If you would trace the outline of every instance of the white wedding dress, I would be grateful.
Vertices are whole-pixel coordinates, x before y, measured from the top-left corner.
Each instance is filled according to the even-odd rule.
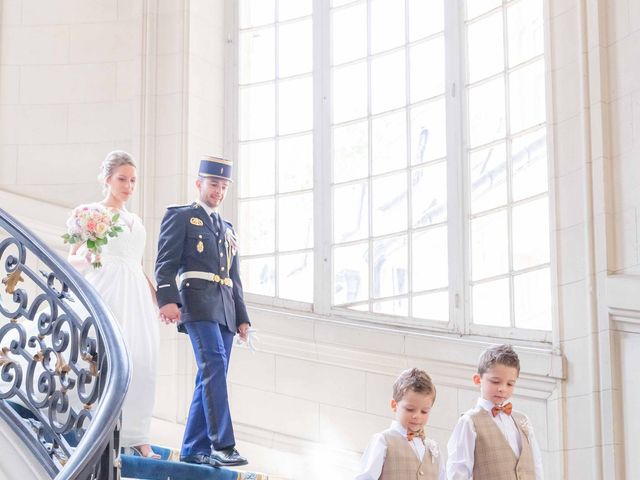
[[[127,211],[121,211],[119,222],[124,230],[117,237],[109,238],[107,245],[102,247],[102,267],[95,269],[91,266],[85,274],[87,281],[95,288],[107,305],[121,328],[130,358],[131,380],[123,408],[121,438],[121,446],[126,447],[150,443],[149,438],[150,423],[154,404],[159,342],[159,328],[158,311],[152,299],[149,283],[143,271],[142,262],[146,238],[146,231],[140,217]]]

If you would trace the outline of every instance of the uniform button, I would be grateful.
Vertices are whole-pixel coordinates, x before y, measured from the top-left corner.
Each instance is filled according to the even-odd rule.
[[[219,244],[223,242],[222,241],[220,238],[219,243]]]
[[[221,251],[220,256],[221,257],[225,256],[224,255]]]
[[[202,235],[197,236],[200,238],[202,238]]]
[[[424,475],[424,473],[421,469],[419,472],[420,475]]]
[[[187,281],[186,286],[190,286],[190,282],[189,284]]]
[[[222,268],[221,266],[221,271],[224,271],[225,269],[224,265]]]

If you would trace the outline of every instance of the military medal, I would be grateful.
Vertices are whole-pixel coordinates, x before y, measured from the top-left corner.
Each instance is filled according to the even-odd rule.
[[[203,221],[199,218],[195,217],[191,217],[190,222],[192,224],[198,226],[202,226],[204,225]]]
[[[204,244],[202,240],[199,240],[196,246],[197,251],[200,253],[202,253],[204,250]]]

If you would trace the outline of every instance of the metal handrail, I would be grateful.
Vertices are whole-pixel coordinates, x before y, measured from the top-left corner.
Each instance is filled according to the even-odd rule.
[[[7,292],[4,303],[0,295],[0,416],[11,425],[14,431],[50,476],[56,480],[119,479],[119,419],[130,376],[129,360],[121,333],[111,314],[97,293],[72,266],[11,215],[0,207],[0,262],[4,262],[6,274],[2,281]],[[20,404],[34,418],[26,422],[8,402]],[[39,293],[29,302],[30,291],[19,284],[25,280]],[[80,435],[80,440],[75,447],[69,440],[69,434]],[[70,407],[72,394],[83,406],[78,408]],[[39,262],[38,270],[26,264],[28,260]],[[28,326],[37,326],[37,334],[28,334]],[[2,238],[3,228],[9,236]]]

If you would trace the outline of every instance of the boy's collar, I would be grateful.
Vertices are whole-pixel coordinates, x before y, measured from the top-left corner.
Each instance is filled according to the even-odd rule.
[[[400,422],[396,420],[392,420],[391,425],[391,429],[395,430],[402,434],[404,436],[408,435],[407,434],[407,429],[404,428]]]

